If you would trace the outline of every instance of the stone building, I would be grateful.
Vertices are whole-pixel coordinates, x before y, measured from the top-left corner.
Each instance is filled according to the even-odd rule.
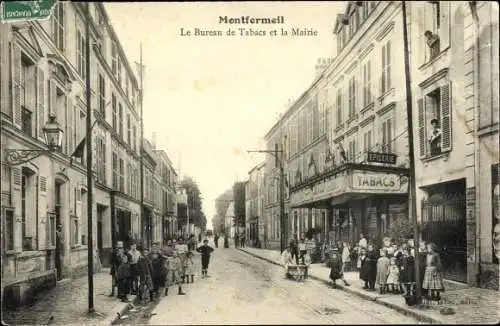
[[[260,163],[249,171],[249,175],[245,193],[246,207],[246,234],[247,244],[250,246],[256,246],[258,241],[262,247],[262,245],[264,238],[264,227],[265,223],[262,209],[263,195],[263,172],[264,163]]]
[[[162,207],[161,211],[162,221],[161,219],[162,241],[164,242],[168,239],[173,238],[177,229],[177,198],[176,194],[177,174],[166,152],[162,150],[153,150],[157,156],[158,167],[156,172],[160,179],[160,183]]]
[[[58,2],[51,20],[0,24],[0,48],[1,162],[2,284],[6,303],[14,304],[28,299],[42,286],[49,284],[55,285],[55,280],[77,276],[87,271],[87,193],[85,142],[87,114],[92,114],[92,136],[93,152],[92,169],[94,173],[93,196],[93,236],[96,255],[106,266],[112,245],[118,240],[127,240],[129,235],[138,239],[143,233],[140,218],[140,117],[138,113],[138,84],[102,3],[89,3],[90,19],[85,15],[85,3]],[[59,151],[49,151],[42,130],[50,117],[54,116],[63,132]],[[92,113],[87,112],[85,85],[86,52],[85,27],[88,22],[90,29],[91,101]],[[147,203],[156,204],[148,199]]]
[[[495,256],[493,246],[494,227],[498,222],[498,203],[495,217],[495,187],[498,195],[498,110],[498,7],[496,3],[477,1],[472,2],[429,1],[420,3],[411,3],[408,18],[411,35],[411,65],[415,132],[414,130],[416,160],[417,204],[422,226],[423,240],[435,242],[442,251],[443,262],[446,268],[446,277],[478,286],[498,288],[498,260]]]
[[[274,144],[283,144],[289,196],[287,200],[287,238],[298,237],[303,233],[320,241],[357,241],[361,232],[376,241],[389,232],[391,221],[407,218],[407,184],[405,176],[408,172],[405,98],[404,75],[395,73],[404,70],[403,59],[401,5],[393,2],[356,2],[348,1],[343,15],[338,15],[334,30],[337,41],[337,56],[333,59],[319,60],[316,77],[311,85],[294,103],[267,135],[268,149],[272,151]],[[269,191],[267,212],[269,219],[280,212],[277,207],[277,192],[272,191],[276,187],[267,185]],[[269,155],[266,161],[266,183],[273,184],[275,173],[273,156]]]

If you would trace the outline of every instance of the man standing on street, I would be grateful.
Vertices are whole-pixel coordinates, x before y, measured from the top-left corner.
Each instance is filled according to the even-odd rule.
[[[209,240],[205,239],[202,246],[199,247],[195,250],[200,253],[201,253],[202,273],[202,278],[207,277],[208,277],[208,269],[210,258],[211,253],[215,250],[214,249],[208,245],[208,241]]]
[[[215,234],[214,239],[215,247],[218,248],[218,244],[219,236],[218,234]]]

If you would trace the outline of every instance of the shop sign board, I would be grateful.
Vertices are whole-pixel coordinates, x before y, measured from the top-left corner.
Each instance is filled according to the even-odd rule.
[[[329,180],[319,182],[314,184],[311,189],[310,187],[304,188],[297,192],[291,194],[291,202],[296,203],[313,202],[322,199],[339,195],[343,191],[348,187],[345,176],[339,176]]]
[[[395,174],[381,173],[368,173],[354,172],[352,177],[353,182],[352,187],[357,190],[378,191],[398,191],[398,192],[402,190],[400,176]]]
[[[367,153],[367,162],[379,163],[392,164],[396,164],[397,159],[397,155],[388,153],[368,152]]]

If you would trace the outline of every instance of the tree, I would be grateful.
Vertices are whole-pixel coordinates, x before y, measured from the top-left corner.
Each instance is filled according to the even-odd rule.
[[[235,217],[235,225],[240,226],[245,226],[246,205],[245,196],[245,192],[246,182],[236,182],[233,186],[233,194]]]
[[[225,223],[225,217],[230,203],[233,199],[233,189],[228,189],[222,194],[217,197],[215,202],[216,214],[214,217],[213,222],[214,231],[217,233],[224,233]]]
[[[185,224],[187,221],[187,208],[189,208],[189,219],[191,223],[198,227],[202,230],[206,230],[207,219],[203,211],[201,193],[198,185],[191,177],[187,176],[180,182],[180,188],[184,189],[187,195],[188,205],[181,204],[181,211],[186,212],[179,215],[181,223]]]

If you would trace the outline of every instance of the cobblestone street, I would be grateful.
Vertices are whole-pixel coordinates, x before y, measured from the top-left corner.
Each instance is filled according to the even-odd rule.
[[[198,269],[195,283],[185,287],[186,296],[178,296],[173,288],[170,295],[161,299],[154,308],[145,313],[152,315],[148,322],[143,313],[130,314],[119,323],[128,324],[143,324],[147,322],[152,325],[199,324],[215,325],[228,324],[353,324],[409,324],[418,323],[415,319],[402,315],[389,308],[367,301],[345,292],[329,288],[322,283],[311,279],[301,283],[285,279],[282,268],[250,256],[236,249],[216,249],[213,255],[209,270],[211,277],[207,279],[200,279]],[[199,268],[199,256],[195,256]]]

